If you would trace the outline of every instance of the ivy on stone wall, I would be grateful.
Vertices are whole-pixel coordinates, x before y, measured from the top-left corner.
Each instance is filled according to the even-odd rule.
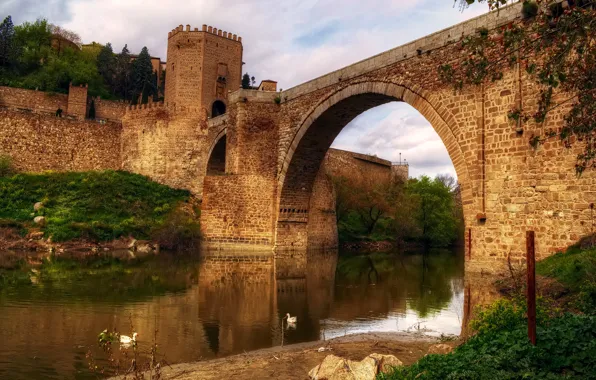
[[[569,109],[560,128],[544,130],[542,134],[530,136],[529,142],[534,148],[553,138],[559,138],[568,148],[580,143],[583,151],[578,154],[575,169],[580,175],[587,169],[596,169],[596,51],[595,46],[596,0],[570,0],[566,1],[548,0],[526,1],[522,5],[522,20],[504,26],[494,31],[483,29],[461,41],[462,58],[455,63],[441,65],[438,70],[442,80],[460,89],[467,85],[479,85],[487,81],[494,81],[502,78],[504,69],[519,64],[540,88],[540,100],[534,109],[512,109],[508,116],[518,124],[533,119],[539,126],[544,123],[549,114],[560,108]],[[474,3],[486,3],[492,11],[508,4],[508,0],[456,0],[462,9]],[[555,94],[569,94],[562,99]]]

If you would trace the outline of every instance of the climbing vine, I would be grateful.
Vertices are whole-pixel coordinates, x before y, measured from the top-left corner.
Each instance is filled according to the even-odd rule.
[[[540,90],[540,96],[535,109],[529,110],[514,108],[508,114],[510,120],[526,122],[531,119],[540,124],[544,123],[550,113],[560,107],[568,107],[569,112],[565,114],[562,126],[555,130],[549,129],[530,137],[529,143],[536,148],[550,139],[559,138],[569,148],[576,144],[583,144],[582,152],[577,155],[575,169],[578,175],[589,169],[596,169],[596,48],[595,44],[596,0],[543,0],[531,1],[525,0],[522,5],[522,21],[510,23],[495,30],[481,29],[476,33],[463,39],[460,43],[463,58],[451,63],[442,65],[437,70],[442,81],[460,89],[467,85],[479,85],[487,82],[501,80],[504,70],[518,64],[535,80]],[[486,3],[492,11],[507,5],[508,0],[455,0],[462,10],[474,3]],[[568,94],[560,101],[555,93]]]

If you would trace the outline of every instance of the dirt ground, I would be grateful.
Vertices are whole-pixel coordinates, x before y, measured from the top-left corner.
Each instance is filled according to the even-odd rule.
[[[384,333],[369,333],[348,336],[326,341],[313,342],[281,347],[270,348],[224,358],[198,362],[179,364],[164,368],[162,375],[164,379],[188,380],[193,379],[209,380],[214,379],[232,379],[236,380],[253,379],[308,379],[308,372],[314,367],[321,363],[325,357],[330,354],[353,360],[361,360],[372,353],[387,354],[394,355],[406,365],[412,364],[425,355],[431,345],[439,343],[439,339],[410,334]],[[455,347],[458,341],[443,342]],[[325,347],[330,349],[323,352],[318,352],[319,347]]]

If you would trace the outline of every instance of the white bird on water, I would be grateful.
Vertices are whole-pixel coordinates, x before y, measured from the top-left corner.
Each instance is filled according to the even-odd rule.
[[[136,342],[137,333],[135,332],[132,337],[132,338],[128,336],[124,335],[121,335],[120,338],[120,343],[126,345]]]
[[[295,323],[297,322],[297,318],[296,316],[292,317],[289,313],[287,313],[285,319],[286,317],[287,322],[290,323]]]

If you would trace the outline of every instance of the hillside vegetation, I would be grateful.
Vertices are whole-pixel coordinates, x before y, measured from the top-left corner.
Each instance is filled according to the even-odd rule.
[[[20,25],[13,25],[11,16],[7,16],[0,24],[0,85],[60,93],[68,93],[70,83],[77,85],[88,84],[89,95],[112,99],[123,99],[133,104],[146,103],[149,99],[158,100],[163,93],[165,74],[154,71],[148,49],[144,46],[138,55],[132,55],[125,44],[120,53],[115,54],[110,43],[101,44],[95,42],[83,45],[80,37],[77,33],[49,23],[44,19],[39,19],[33,22],[25,22]]]
[[[39,226],[46,236],[56,242],[82,238],[97,241],[105,241],[131,235],[138,239],[146,239],[155,234],[163,234],[162,229],[173,223],[186,229],[198,230],[194,222],[177,214],[177,206],[189,200],[190,194],[184,190],[176,190],[152,181],[143,176],[120,171],[104,171],[100,172],[81,172],[29,174],[23,173],[0,177],[0,224],[20,227],[24,235],[31,227],[37,227],[33,221],[35,216],[45,216],[45,225]],[[34,212],[34,205],[38,202],[43,202],[43,207]]]

